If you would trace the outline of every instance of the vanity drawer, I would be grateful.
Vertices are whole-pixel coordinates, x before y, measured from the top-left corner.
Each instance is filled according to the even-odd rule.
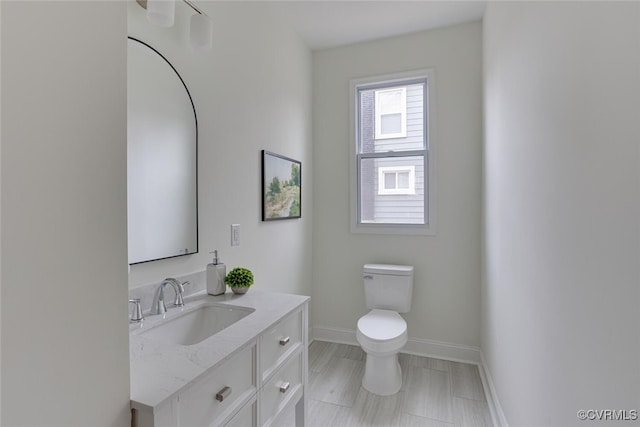
[[[260,425],[264,426],[277,425],[278,419],[285,409],[288,404],[297,402],[302,394],[302,360],[303,352],[299,351],[296,355],[289,359],[285,365],[280,368],[264,386],[260,392],[261,409],[260,412]]]
[[[270,377],[284,360],[301,345],[302,335],[302,311],[297,311],[275,325],[260,337],[261,341],[260,354],[262,380],[265,381]]]
[[[230,416],[240,406],[246,403],[256,393],[256,373],[255,368],[256,348],[255,344],[231,356],[229,360],[215,368],[202,379],[180,394],[179,413],[178,418],[180,427],[198,427],[213,426]]]

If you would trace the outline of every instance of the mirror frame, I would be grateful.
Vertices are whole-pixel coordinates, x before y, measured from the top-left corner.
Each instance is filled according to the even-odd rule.
[[[149,44],[129,35],[126,39],[139,43],[153,51],[155,53],[167,63],[175,73],[182,84],[187,94],[193,111],[195,126],[195,200],[195,250],[190,252],[180,254],[134,262],[128,262],[129,265],[135,265],[144,263],[190,255],[199,253],[199,202],[198,197],[199,193],[198,188],[198,163],[199,133],[197,113],[191,94],[183,78],[177,70],[165,56]]]

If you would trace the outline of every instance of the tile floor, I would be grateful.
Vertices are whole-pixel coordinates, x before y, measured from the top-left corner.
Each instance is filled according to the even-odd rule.
[[[491,426],[492,422],[477,366],[461,363],[403,354],[399,357],[403,375],[403,384],[400,392],[393,396],[383,397],[372,394],[360,387],[365,365],[365,353],[357,346],[316,341],[309,346],[309,402],[306,424],[311,427],[349,427],[368,426],[391,427],[414,427]]]

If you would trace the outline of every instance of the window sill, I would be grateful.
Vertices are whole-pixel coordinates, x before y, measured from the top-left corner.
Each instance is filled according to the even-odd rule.
[[[385,224],[367,223],[363,224],[351,224],[351,233],[356,234],[367,234],[390,235],[403,235],[426,236],[434,236],[437,234],[435,229],[436,228],[427,224]]]

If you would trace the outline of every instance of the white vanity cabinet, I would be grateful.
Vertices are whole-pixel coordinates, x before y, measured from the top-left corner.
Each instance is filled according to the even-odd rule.
[[[271,311],[271,316],[261,315],[260,300],[256,301],[255,312],[238,322],[238,331],[245,331],[248,340],[242,344],[236,340],[237,348],[222,357],[220,361],[207,368],[174,391],[167,387],[167,398],[152,406],[135,399],[132,386],[133,427],[210,427],[219,426],[242,427],[254,426],[259,427],[278,426],[282,424],[283,415],[295,411],[296,427],[304,426],[305,390],[307,382],[307,333],[308,323],[307,305],[308,297],[294,297],[305,298],[296,307],[279,316],[268,305],[262,309]],[[225,335],[221,333],[210,338],[199,348],[194,348],[192,353],[185,353],[185,365],[191,367],[190,363],[201,357],[216,346],[216,339],[224,346]],[[180,363],[177,352],[163,358],[172,360],[172,364]],[[135,368],[148,369],[146,365],[132,364],[132,383]],[[244,298],[237,303],[245,306],[254,301]],[[247,331],[254,323],[257,329],[253,334]],[[154,347],[155,354],[162,351]],[[267,324],[262,319],[271,319]],[[146,342],[139,347],[144,349]],[[164,360],[160,353],[159,358]]]
[[[260,406],[259,426],[265,426],[278,425],[277,420],[290,406],[291,402],[299,402],[304,406],[304,401],[300,399],[303,394],[303,388],[306,383],[307,362],[306,341],[303,331],[306,326],[306,311],[300,310],[288,316],[273,326],[259,338],[260,358],[261,387],[259,396]],[[296,411],[304,411],[303,407],[297,407]]]
[[[291,354],[300,349],[303,342],[303,336],[302,331],[304,322],[302,310],[286,317],[278,322],[259,337],[260,347],[261,379],[264,383],[269,377],[273,375],[275,370],[281,367],[284,361],[289,358]]]
[[[220,425],[234,414],[256,394],[257,384],[255,371],[256,348],[255,344],[233,355],[230,359],[214,369],[203,378],[178,395],[178,426],[207,426]]]
[[[299,402],[303,392],[303,357],[302,352],[297,352],[288,362],[283,365],[261,389],[259,397],[261,405],[260,416],[260,425],[264,427],[273,425],[278,426],[278,420],[280,416],[284,414],[292,402]]]

